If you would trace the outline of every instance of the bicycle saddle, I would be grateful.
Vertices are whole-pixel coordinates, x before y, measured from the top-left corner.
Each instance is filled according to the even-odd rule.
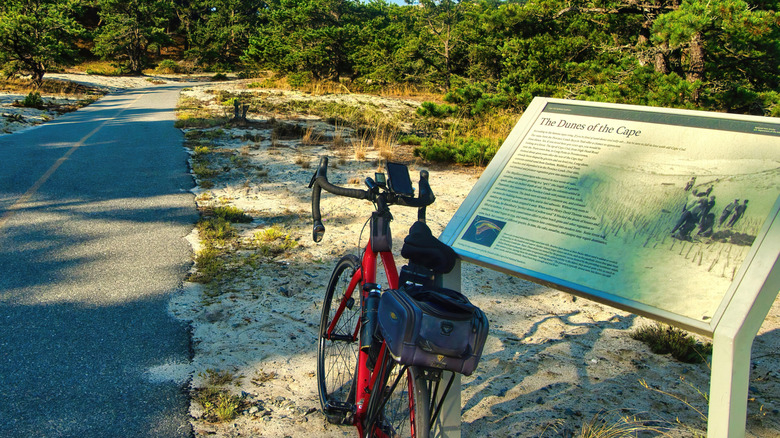
[[[430,228],[423,222],[417,221],[411,227],[401,250],[401,255],[412,263],[423,266],[431,270],[436,274],[449,273],[453,268],[457,259],[457,255],[453,249],[440,241],[432,235]]]

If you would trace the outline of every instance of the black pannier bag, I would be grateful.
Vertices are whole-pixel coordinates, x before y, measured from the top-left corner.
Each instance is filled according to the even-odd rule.
[[[469,375],[475,370],[480,359],[488,331],[488,320],[483,311],[470,303],[465,296],[454,290],[411,285],[398,290],[387,290],[381,296],[378,313],[379,329],[393,358],[402,364],[442,369]]]

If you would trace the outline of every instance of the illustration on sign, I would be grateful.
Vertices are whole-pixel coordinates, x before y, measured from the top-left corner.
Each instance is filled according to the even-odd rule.
[[[492,246],[501,231],[506,224],[506,222],[481,216],[476,216],[469,227],[464,234],[462,238],[468,241],[489,247]]]
[[[524,130],[501,147],[512,149],[489,186],[472,209],[451,245],[462,254],[495,260],[502,264],[576,285],[586,285],[610,295],[704,322],[712,318],[780,194],[780,124],[741,118],[704,116],[692,111],[667,112],[605,105],[586,105],[550,102],[526,122]]]

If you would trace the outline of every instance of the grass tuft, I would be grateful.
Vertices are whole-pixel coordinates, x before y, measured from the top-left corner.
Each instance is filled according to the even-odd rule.
[[[221,206],[214,208],[212,213],[215,217],[223,219],[231,223],[248,223],[252,222],[253,218],[245,213],[242,209],[232,206]]]
[[[699,363],[704,362],[706,357],[712,353],[712,347],[711,343],[703,344],[697,341],[689,334],[681,329],[657,323],[655,325],[645,326],[636,329],[631,335],[632,338],[643,342],[648,345],[652,352],[658,354],[669,354],[676,359],[682,362],[689,363]]]
[[[252,245],[256,247],[264,256],[277,256],[298,246],[298,242],[278,226],[273,226],[263,230],[257,231],[254,235],[252,241]]]
[[[237,231],[231,225],[229,221],[221,217],[208,217],[200,219],[196,226],[200,236],[201,240],[205,242],[206,246],[216,246],[225,244],[228,240],[237,237]]]
[[[187,280],[194,283],[207,284],[219,277],[224,272],[225,262],[222,251],[210,246],[207,246],[196,254],[194,260],[197,269],[189,275]]]
[[[228,390],[212,387],[196,391],[195,400],[202,406],[205,411],[203,417],[206,421],[219,422],[223,422],[230,421],[236,418],[246,402],[241,397],[231,394]]]

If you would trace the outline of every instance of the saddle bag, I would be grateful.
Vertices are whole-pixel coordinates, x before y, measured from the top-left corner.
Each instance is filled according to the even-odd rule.
[[[398,290],[386,290],[380,298],[378,314],[378,328],[386,343],[392,357],[400,364],[442,369],[468,375],[474,371],[480,359],[488,331],[488,320],[482,310],[470,303],[466,297],[458,292],[448,289],[411,285]]]

